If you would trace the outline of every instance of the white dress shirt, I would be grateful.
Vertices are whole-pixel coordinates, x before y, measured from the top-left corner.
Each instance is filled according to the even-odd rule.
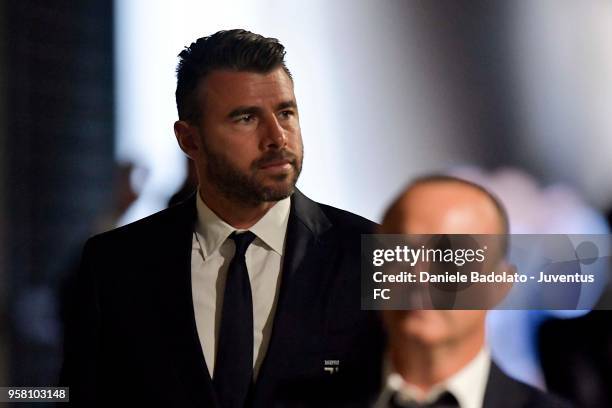
[[[197,221],[192,242],[191,268],[192,295],[197,331],[211,379],[213,375],[219,330],[222,315],[223,299],[227,271],[235,250],[234,242],[228,238],[236,229],[219,218],[203,201],[198,192],[197,199]],[[245,257],[251,286],[253,305],[254,348],[253,353],[254,376],[256,377],[266,352],[271,332],[279,288],[283,252],[290,207],[290,197],[278,202],[253,226],[249,230],[257,236],[245,253]]]
[[[426,395],[417,387],[406,382],[398,373],[394,372],[389,361],[386,362],[385,372],[387,373],[385,386],[374,406],[376,408],[387,407],[391,397],[397,392],[400,401],[413,401],[430,403],[436,400],[440,395],[446,391],[450,392],[457,399],[460,408],[482,408],[491,362],[490,350],[484,346],[476,357],[460,370],[443,382],[435,385]]]

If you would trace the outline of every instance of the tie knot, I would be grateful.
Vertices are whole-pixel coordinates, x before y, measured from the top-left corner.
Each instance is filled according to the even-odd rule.
[[[428,403],[419,403],[413,400],[409,401],[402,401],[398,393],[394,393],[389,403],[389,408],[459,408],[460,406],[457,400],[451,392],[445,390],[438,398],[432,402]]]
[[[236,249],[235,256],[244,256],[248,247],[256,237],[256,235],[250,231],[246,231],[242,233],[238,233],[235,231],[228,237],[235,242]]]
[[[449,391],[445,391],[438,397],[436,401],[429,405],[434,408],[445,408],[447,407],[452,408],[456,408],[460,406],[455,396]]]

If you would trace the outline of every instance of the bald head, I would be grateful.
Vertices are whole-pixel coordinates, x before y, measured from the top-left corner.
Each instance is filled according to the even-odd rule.
[[[406,191],[395,201],[385,215],[380,232],[390,234],[508,234],[507,218],[503,209],[495,197],[478,185],[456,178],[448,176],[437,176],[420,179],[410,185]]]
[[[398,198],[389,209],[385,215],[380,231],[384,234],[441,235],[493,235],[486,262],[496,265],[503,259],[507,244],[506,239],[496,240],[495,236],[508,234],[508,220],[504,209],[497,199],[485,189],[473,183],[449,176],[431,176],[414,181]],[[454,367],[449,361],[448,372],[459,369],[478,353],[484,343],[486,310],[384,310],[383,320],[388,332],[391,352],[397,355],[417,349],[419,353],[447,347],[452,349],[457,363]],[[495,293],[492,298],[497,299]]]

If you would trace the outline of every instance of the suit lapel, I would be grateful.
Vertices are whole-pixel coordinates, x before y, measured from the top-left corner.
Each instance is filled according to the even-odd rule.
[[[525,396],[516,382],[509,377],[492,361],[491,365],[483,402],[483,408],[500,408],[523,407],[527,405]]]
[[[291,202],[290,218],[288,225],[286,243],[286,248],[283,265],[283,279],[291,280],[298,271],[301,264],[308,251],[310,246],[317,243],[318,238],[331,227],[331,223],[317,204],[305,197],[297,188],[292,197]]]
[[[157,271],[160,306],[159,332],[164,344],[175,377],[183,387],[195,406],[216,406],[212,384],[201,347],[195,321],[192,297],[191,280],[191,254],[193,227],[196,217],[195,194],[190,199],[168,211],[168,217],[164,225],[164,234],[160,240],[158,249],[154,252],[154,267]]]
[[[265,406],[266,400],[283,368],[290,363],[289,355],[302,351],[296,348],[305,343],[302,333],[299,329],[303,327],[307,314],[311,319],[323,314],[324,310],[316,307],[313,303],[320,298],[325,286],[329,269],[324,262],[329,259],[328,255],[334,249],[321,240],[322,235],[331,227],[331,223],[317,204],[307,198],[296,189],[291,200],[291,208],[288,223],[280,286],[270,342],[260,370],[254,393],[254,406]]]

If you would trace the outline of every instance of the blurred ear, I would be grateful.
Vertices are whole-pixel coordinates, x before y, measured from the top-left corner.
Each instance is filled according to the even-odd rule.
[[[196,127],[183,120],[179,120],[174,123],[174,132],[181,150],[190,158],[195,161],[199,156],[199,152],[201,148],[201,143],[199,129]]]
[[[508,262],[504,259],[500,264],[500,270],[504,270],[505,271],[509,274],[513,274],[517,272],[517,268],[516,265],[514,265]]]

